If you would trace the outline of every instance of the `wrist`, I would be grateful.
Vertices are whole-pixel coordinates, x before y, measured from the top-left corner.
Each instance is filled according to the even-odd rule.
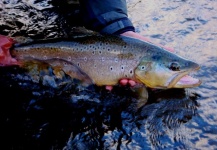
[[[151,41],[147,38],[143,36],[138,33],[132,31],[129,31],[125,32],[121,34],[119,35],[121,35],[129,37],[138,39],[144,41],[150,42]]]

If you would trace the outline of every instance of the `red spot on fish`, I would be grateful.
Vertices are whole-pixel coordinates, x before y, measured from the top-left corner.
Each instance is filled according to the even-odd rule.
[[[10,51],[11,50],[9,50],[14,43],[15,41],[13,39],[3,35],[0,35],[0,65],[3,66],[18,65],[19,65],[19,64],[16,59],[11,56]]]

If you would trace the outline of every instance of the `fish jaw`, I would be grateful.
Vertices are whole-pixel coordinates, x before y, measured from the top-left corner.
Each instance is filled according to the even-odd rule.
[[[181,70],[183,71],[172,71],[168,69],[163,67],[157,63],[155,62],[148,62],[138,66],[137,67],[135,70],[135,78],[147,86],[147,87],[159,89],[179,88],[190,88],[198,86],[201,84],[201,81],[188,75],[190,74],[190,73],[199,69],[200,67],[195,62],[195,66],[190,67],[192,68]]]
[[[190,88],[199,86],[202,82],[202,81],[196,78],[194,78],[191,76],[189,74],[200,69],[200,66],[198,65],[199,66],[194,69],[190,69],[192,70],[182,72],[173,77],[171,81],[168,85],[167,88]]]

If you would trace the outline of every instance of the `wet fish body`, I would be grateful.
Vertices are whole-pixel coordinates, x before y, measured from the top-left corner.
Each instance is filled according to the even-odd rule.
[[[171,53],[164,49],[150,43],[127,37],[121,36],[108,36],[94,35],[92,36],[80,37],[72,39],[57,40],[59,39],[34,42],[18,46],[11,50],[11,54],[19,61],[32,60],[44,61],[50,63],[52,66],[62,68],[70,75],[70,71],[69,66],[78,68],[72,70],[79,70],[87,75],[91,79],[93,83],[100,86],[103,85],[114,85],[118,83],[120,79],[126,78],[141,82],[147,86],[153,88],[177,88],[192,87],[200,85],[201,81],[191,77],[182,78],[194,70],[199,69],[199,65],[196,63]],[[51,60],[55,60],[63,63],[57,63]],[[80,73],[76,73],[78,78],[79,74]],[[76,78],[74,74],[71,76]]]

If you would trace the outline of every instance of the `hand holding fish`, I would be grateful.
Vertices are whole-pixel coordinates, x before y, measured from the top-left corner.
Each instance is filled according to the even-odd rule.
[[[153,43],[153,41],[152,41],[146,37],[143,36],[138,33],[132,31],[128,31],[123,33],[120,35],[127,36],[133,38],[135,38],[143,41],[152,43],[155,45],[162,47],[167,50],[171,52],[174,52],[175,50],[173,48],[167,47],[164,46],[156,43]]]

